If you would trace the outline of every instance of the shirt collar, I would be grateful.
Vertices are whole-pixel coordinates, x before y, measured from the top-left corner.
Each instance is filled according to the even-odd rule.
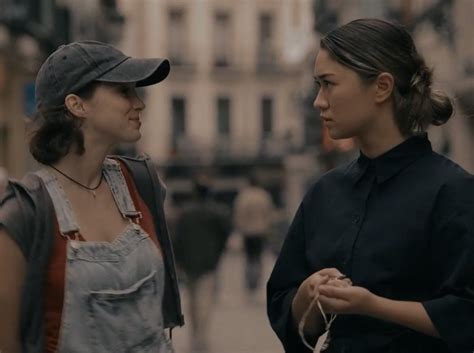
[[[380,184],[391,178],[407,167],[412,163],[422,156],[432,151],[431,143],[429,141],[426,133],[422,133],[410,137],[398,145],[381,155],[372,159],[367,157],[361,151],[359,158],[350,165],[346,174],[353,180],[354,184],[358,182],[367,171],[370,164],[372,164],[375,168],[371,168],[375,173],[377,183]]]

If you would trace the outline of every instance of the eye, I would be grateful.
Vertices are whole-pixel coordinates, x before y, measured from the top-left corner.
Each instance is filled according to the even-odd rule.
[[[321,88],[321,84],[318,80],[314,80],[314,85],[316,90],[319,90]]]
[[[328,87],[333,83],[330,81],[326,80],[322,80],[322,86],[327,87]]]
[[[119,91],[122,95],[127,96],[130,94],[130,88],[126,86],[121,86],[119,90]]]
[[[322,88],[326,89],[333,85],[333,82],[326,79],[315,79],[315,86],[316,90],[318,90]]]

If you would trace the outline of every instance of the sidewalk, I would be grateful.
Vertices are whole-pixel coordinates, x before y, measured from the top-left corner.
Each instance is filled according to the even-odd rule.
[[[238,249],[232,248],[223,257],[219,274],[220,282],[220,290],[213,319],[211,324],[212,350],[208,353],[282,353],[283,350],[276,336],[272,331],[266,315],[265,286],[275,260],[269,253],[264,256],[264,280],[255,300],[249,301],[243,287],[243,272],[244,260],[242,252]],[[173,329],[173,343],[176,353],[189,353],[189,342],[188,329],[186,325],[182,328]],[[185,319],[187,318],[188,298],[185,288],[181,289]]]

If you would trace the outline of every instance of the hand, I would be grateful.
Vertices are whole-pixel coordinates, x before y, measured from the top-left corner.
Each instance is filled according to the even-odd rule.
[[[319,300],[323,308],[327,313],[342,314],[356,314],[365,315],[369,312],[373,302],[375,300],[376,296],[368,290],[362,287],[337,284],[337,285],[327,283],[319,286],[319,294],[320,292]]]
[[[327,283],[335,278],[343,276],[340,271],[334,268],[325,268],[311,275],[300,285],[292,303],[292,312],[295,325],[298,326],[305,312],[317,294],[318,295],[320,286]],[[307,320],[305,328],[305,334],[309,336],[321,334],[324,328],[324,324],[318,308],[315,304]]]
[[[302,291],[304,296],[307,300],[312,300],[319,292],[319,287],[324,284],[334,285],[340,281],[335,279],[343,276],[341,272],[335,268],[325,268],[313,274],[306,279],[301,285],[298,291]]]

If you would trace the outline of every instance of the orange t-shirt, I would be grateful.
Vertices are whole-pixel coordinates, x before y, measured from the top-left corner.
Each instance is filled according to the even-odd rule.
[[[65,274],[67,254],[67,239],[60,234],[58,222],[56,218],[55,223],[55,233],[52,254],[46,272],[44,287],[44,299],[45,341],[46,345],[45,350],[46,353],[55,353],[57,350],[59,334],[62,318],[62,314],[64,295]],[[147,234],[149,234],[156,246],[161,249],[157,238],[152,215],[146,204],[140,196],[131,176],[126,167],[120,162],[122,172],[124,176],[132,199],[137,210],[141,212],[143,217],[140,221],[140,225]],[[78,240],[86,241],[80,234]]]

